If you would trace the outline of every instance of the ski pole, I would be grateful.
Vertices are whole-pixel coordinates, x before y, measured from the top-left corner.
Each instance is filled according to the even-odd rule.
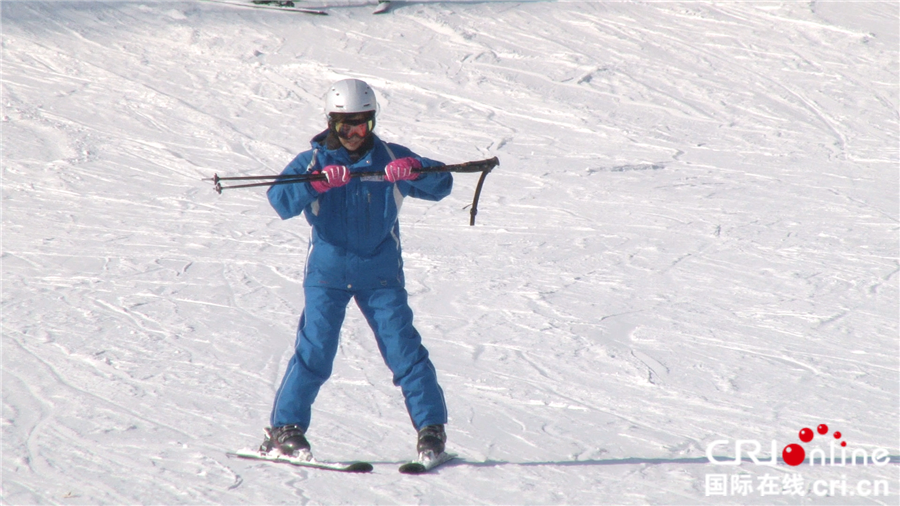
[[[212,178],[204,179],[213,181],[215,190],[221,194],[222,190],[230,189],[308,182],[327,179],[324,174],[269,175],[261,176],[239,176],[221,177],[215,174]],[[471,173],[489,171],[499,164],[498,157],[489,159],[442,166],[413,169],[417,173],[454,172]],[[350,174],[352,178],[383,176],[384,172],[355,172]],[[256,183],[222,186],[220,181],[264,181]]]
[[[215,190],[220,194],[226,189],[258,187],[326,180],[326,176],[320,173],[318,174],[276,175],[258,176],[237,176],[221,177],[215,174],[212,178],[204,179],[213,181]],[[499,160],[496,156],[489,159],[432,167],[426,167],[412,170],[416,173],[431,173],[446,172],[469,173],[481,172],[481,176],[477,184],[473,201],[470,211],[470,225],[474,225],[478,202],[485,178],[492,169],[499,165]],[[351,178],[362,177],[372,177],[383,176],[385,172],[357,172],[349,174]],[[260,181],[251,183],[223,186],[221,181]]]

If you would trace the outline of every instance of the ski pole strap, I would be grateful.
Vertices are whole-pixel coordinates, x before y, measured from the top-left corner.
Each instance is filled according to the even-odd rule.
[[[473,202],[470,209],[470,226],[475,226],[475,218],[477,213],[477,209],[478,203],[483,185],[486,178],[491,169],[483,170],[476,187],[474,195]]]
[[[460,164],[418,169],[413,171],[419,173],[442,172],[448,172],[469,173],[482,172],[477,184],[470,210],[470,226],[474,226],[477,213],[478,203],[484,182],[488,174],[494,168],[499,165],[499,160],[496,156],[492,158],[478,161],[466,162]]]
[[[220,194],[226,189],[245,188],[309,182],[318,180],[323,181],[327,179],[323,173],[313,174],[279,175],[269,176],[243,176],[221,177],[216,174],[211,179],[214,184],[214,189]],[[466,162],[458,164],[422,168],[413,170],[414,173],[430,173],[447,172],[470,173],[481,172],[481,176],[477,184],[473,201],[470,211],[470,225],[474,225],[478,202],[486,176],[492,169],[499,165],[499,160],[496,156],[489,159]],[[355,172],[351,174],[351,178],[383,176],[385,172]],[[259,181],[259,182],[222,186],[221,181]]]

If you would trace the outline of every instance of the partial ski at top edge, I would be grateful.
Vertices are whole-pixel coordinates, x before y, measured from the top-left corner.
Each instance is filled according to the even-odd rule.
[[[372,12],[372,14],[382,14],[388,12],[392,6],[392,2],[389,0],[380,0]]]

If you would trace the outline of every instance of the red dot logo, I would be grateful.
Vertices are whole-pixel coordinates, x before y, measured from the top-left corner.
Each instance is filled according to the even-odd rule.
[[[790,444],[784,448],[782,456],[785,463],[791,466],[798,466],[805,460],[805,451],[799,444]]]
[[[795,444],[790,444],[783,449],[783,459],[786,464],[793,466],[798,466],[805,460],[805,450],[801,445]],[[810,443],[814,438],[815,434],[812,429],[807,427],[799,430],[799,439],[804,443]],[[820,435],[826,435],[829,431],[828,425],[823,423],[816,426],[816,432]],[[839,441],[842,437],[841,431],[835,431],[832,436]],[[847,444],[845,441],[841,441],[839,445],[846,448]]]

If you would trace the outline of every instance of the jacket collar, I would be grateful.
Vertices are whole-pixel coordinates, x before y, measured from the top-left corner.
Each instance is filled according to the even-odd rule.
[[[373,132],[366,143],[356,152],[350,152],[340,144],[340,142],[329,130],[325,130],[312,138],[311,145],[314,149],[326,151],[330,157],[343,163],[354,164],[370,156],[374,148],[380,140]]]

